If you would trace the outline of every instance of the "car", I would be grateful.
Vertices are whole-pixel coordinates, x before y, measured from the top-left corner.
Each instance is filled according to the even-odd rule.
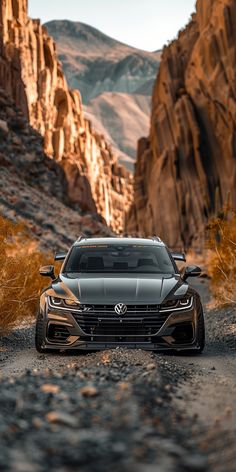
[[[54,272],[54,266],[45,266],[40,269],[40,275],[52,278],[51,284],[41,293],[39,310],[37,315],[35,343],[38,352],[73,349],[84,351],[107,349],[119,346],[157,351],[166,350],[202,353],[205,343],[204,312],[199,294],[188,282],[188,278],[202,275],[198,266],[189,266],[180,271],[175,261],[186,261],[184,253],[172,253],[159,237],[148,238],[114,237],[104,238],[92,238],[80,237],[72,246],[68,253],[56,253],[55,260],[64,260],[58,277]]]

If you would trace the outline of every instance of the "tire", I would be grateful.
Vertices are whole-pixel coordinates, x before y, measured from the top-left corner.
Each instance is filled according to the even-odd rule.
[[[197,336],[198,350],[195,352],[198,354],[202,353],[205,347],[205,328],[204,315],[202,310],[198,321],[198,332]]]
[[[202,353],[205,347],[205,326],[203,310],[202,310],[200,314],[198,322],[197,335],[197,349],[193,350],[189,350],[188,353],[192,355],[198,355]]]
[[[45,350],[42,346],[44,342],[44,334],[43,336],[44,328],[44,321],[40,313],[38,313],[36,321],[35,338],[35,345],[37,352],[42,353],[46,352],[46,348]]]

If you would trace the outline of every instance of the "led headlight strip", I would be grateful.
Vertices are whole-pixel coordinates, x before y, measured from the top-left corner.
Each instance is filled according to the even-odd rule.
[[[49,306],[53,308],[63,309],[67,308],[74,307],[74,308],[80,306],[80,302],[78,301],[67,299],[66,299],[55,297],[50,296],[48,297],[49,301]]]
[[[190,297],[186,298],[186,297],[181,299],[175,300],[170,300],[164,303],[160,306],[160,311],[164,312],[171,311],[175,311],[186,310],[192,308],[193,302],[193,297]]]

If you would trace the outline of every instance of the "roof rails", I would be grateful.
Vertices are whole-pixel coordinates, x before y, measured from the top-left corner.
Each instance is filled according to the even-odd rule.
[[[84,239],[87,239],[87,236],[83,234],[82,235],[81,234],[77,240],[77,242],[79,242]]]
[[[150,238],[154,241],[162,242],[161,238],[157,236],[154,236]]]

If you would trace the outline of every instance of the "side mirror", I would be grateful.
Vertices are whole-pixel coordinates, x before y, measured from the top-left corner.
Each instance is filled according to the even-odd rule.
[[[50,265],[42,267],[39,270],[40,275],[45,277],[49,277],[53,280],[55,280],[54,266]]]
[[[56,261],[63,260],[65,259],[67,254],[63,252],[56,252],[54,256],[54,260]]]
[[[187,280],[188,277],[199,277],[201,274],[201,269],[197,266],[187,266],[185,269],[182,277],[184,281]]]
[[[184,253],[173,253],[175,252],[171,253],[172,256],[174,260],[182,262],[186,262],[186,257]]]

